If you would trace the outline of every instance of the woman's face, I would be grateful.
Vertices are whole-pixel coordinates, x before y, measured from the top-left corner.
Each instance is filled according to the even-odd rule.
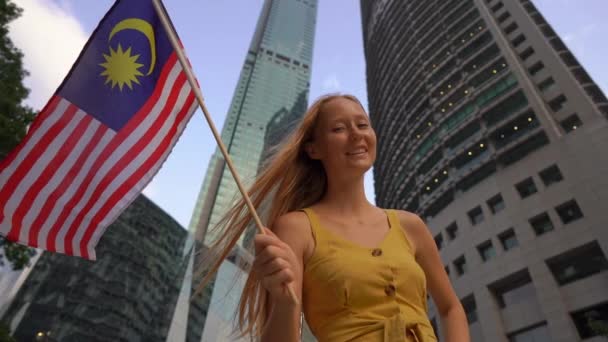
[[[376,158],[376,135],[364,110],[359,104],[346,98],[338,97],[324,104],[318,117],[313,140],[307,147],[307,151],[312,159],[321,160],[328,174],[336,174],[340,175],[357,171],[363,173],[371,168]]]

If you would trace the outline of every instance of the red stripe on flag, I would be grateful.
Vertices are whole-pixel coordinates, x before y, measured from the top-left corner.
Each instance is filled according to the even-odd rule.
[[[176,135],[179,124],[181,124],[188,112],[194,100],[194,94],[190,92],[186,101],[169,131],[155,150],[143,163],[108,199],[93,218],[87,228],[80,243],[81,256],[86,259],[89,258],[87,246],[94,232],[97,228],[101,221],[108,213],[121,199],[125,197],[129,190],[133,188],[137,183],[161,158],[166,150],[170,147],[172,140]],[[172,111],[173,107],[168,110]]]
[[[159,115],[155,120],[152,125],[127,153],[126,153],[119,159],[102,179],[93,192],[87,203],[72,223],[65,237],[65,253],[72,255],[73,251],[72,242],[78,229],[81,225],[84,218],[89,212],[96,202],[101,196],[103,192],[110,184],[142,151],[149,143],[157,133],[169,116],[177,100],[180,91],[186,80],[185,74],[180,73],[177,78],[174,84],[168,99],[165,105]]]
[[[38,114],[36,118],[32,124],[27,134],[19,145],[14,149],[11,152],[0,164],[0,173],[9,165],[11,164],[19,153],[29,142],[34,134],[42,124],[45,121],[50,117],[50,114],[54,112],[59,102],[60,98],[54,95],[49,101],[42,111]]]
[[[108,131],[107,127],[100,125],[81,153],[76,161],[53,192],[49,195],[42,208],[39,214],[35,219],[30,229],[29,236],[29,244],[32,246],[37,246],[39,232],[59,199],[67,190],[74,180],[86,161],[100,141],[104,134]],[[46,245],[47,247],[51,243],[47,240]],[[47,239],[48,239],[49,234],[47,234]]]
[[[69,123],[74,118],[77,108],[73,106],[69,106],[57,122],[51,126],[49,130],[44,134],[36,145],[24,159],[22,163],[18,166],[5,185],[0,191],[0,208],[2,208],[2,213],[0,213],[0,222],[4,221],[4,211],[6,210],[5,206],[11,197],[10,196],[28,173],[34,164],[47,149],[52,142]],[[15,242],[14,235],[7,235],[7,240]]]
[[[8,236],[19,237],[24,217],[30,209],[39,193],[48,183],[57,170],[59,169],[84,133],[92,120],[92,116],[85,115],[76,126],[73,131],[68,133],[68,137],[52,160],[48,163],[38,178],[29,188],[13,215],[11,229]],[[36,240],[32,245],[32,233],[30,230],[29,235],[29,246],[37,247]],[[72,110],[77,111],[78,109],[75,105],[70,105],[67,110],[70,111]]]
[[[158,82],[152,95],[140,110],[110,142],[102,152],[83,180],[74,194],[67,203],[56,221],[49,232],[48,240],[50,244],[46,246],[49,251],[56,251],[56,239],[61,227],[69,216],[70,212],[81,199],[92,179],[101,166],[129,135],[142,122],[158,100],[170,72],[177,61],[176,54],[172,53],[162,71]],[[64,238],[64,247],[70,243]]]

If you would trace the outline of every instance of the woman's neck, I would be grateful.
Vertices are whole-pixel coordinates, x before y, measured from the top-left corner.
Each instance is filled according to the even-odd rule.
[[[328,180],[327,191],[325,195],[318,204],[336,213],[349,215],[348,214],[360,213],[374,207],[368,200],[366,197],[364,187],[364,175],[360,175],[359,177],[353,178],[342,178],[334,177]]]

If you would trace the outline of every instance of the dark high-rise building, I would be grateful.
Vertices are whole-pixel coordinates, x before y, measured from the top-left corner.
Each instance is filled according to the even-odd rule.
[[[604,212],[608,198],[608,100],[530,0],[381,0],[375,1],[361,0],[370,115],[378,136],[378,158],[374,168],[376,199],[378,206],[410,210],[425,219],[434,236],[447,272],[466,311],[474,341],[578,341],[597,335],[589,321],[608,322],[608,215]],[[440,325],[437,309],[430,303],[430,315],[435,327]]]
[[[184,245],[187,237],[187,231],[146,197],[140,195],[109,227],[98,244],[98,260],[93,262],[81,258],[46,252],[42,254],[12,302],[3,318],[10,326],[14,337],[19,341],[129,341],[166,341],[180,288],[187,264],[183,256]]]

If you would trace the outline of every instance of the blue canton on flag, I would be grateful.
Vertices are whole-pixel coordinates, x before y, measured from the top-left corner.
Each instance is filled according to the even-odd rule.
[[[9,240],[35,247],[95,260],[95,247],[106,228],[141,192],[161,167],[196,108],[195,98],[180,64],[150,0],[118,0],[98,25],[66,78],[36,119],[24,140],[0,165],[0,233]]]

